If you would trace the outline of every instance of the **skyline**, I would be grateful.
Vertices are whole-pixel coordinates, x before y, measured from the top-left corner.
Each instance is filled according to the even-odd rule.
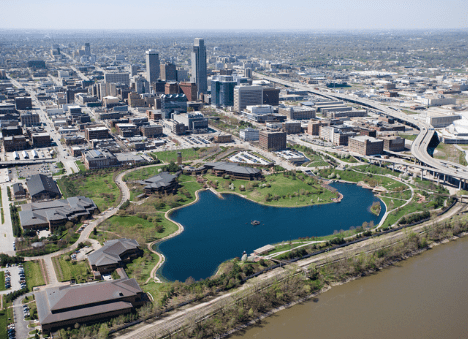
[[[94,2],[85,0],[74,6],[54,0],[49,0],[38,2],[30,0],[19,1],[3,0],[0,4],[0,9],[7,14],[0,25],[0,29],[34,29],[57,30],[63,29],[74,30],[116,30],[120,29],[151,30],[171,29],[184,30],[280,30],[321,30],[325,31],[354,30],[394,30],[461,29],[468,28],[465,17],[467,6],[462,0],[451,0],[443,2],[431,0],[417,0],[410,2],[398,0],[392,2],[380,1],[352,0],[348,1],[332,0],[325,3],[314,3],[298,0],[289,1],[287,8],[282,1],[276,0],[250,2],[246,0],[238,0],[234,7],[231,2],[207,0],[196,2],[185,0],[178,1],[177,6],[165,6],[160,1],[148,3],[142,0],[134,0],[131,5],[122,0]]]

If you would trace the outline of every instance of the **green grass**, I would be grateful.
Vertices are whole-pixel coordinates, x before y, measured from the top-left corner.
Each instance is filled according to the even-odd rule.
[[[283,174],[276,174],[265,176],[265,184],[271,184],[271,187],[254,187],[249,189],[249,186],[255,183],[244,180],[237,180],[233,181],[235,189],[231,190],[228,186],[230,180],[215,176],[207,173],[204,177],[213,182],[218,182],[218,186],[217,191],[222,193],[236,192],[254,201],[273,206],[296,207],[331,202],[331,198],[336,198],[337,194],[323,188],[319,184],[315,183],[311,185],[307,185],[307,177],[304,182],[298,179],[293,180],[292,176],[284,177]],[[278,196],[277,200],[273,199],[269,201],[265,200],[269,193],[270,197]],[[296,193],[301,192],[311,192],[309,196],[298,194]],[[240,190],[241,185],[244,185],[245,191]],[[264,184],[263,182],[256,182],[260,185]]]
[[[150,293],[151,295],[154,299],[154,303],[156,304],[160,304],[160,302],[164,295],[171,289],[172,285],[172,283],[155,283],[155,282],[151,280],[148,284],[142,285],[140,285],[141,289],[146,293]]]
[[[8,319],[9,318],[7,310],[4,310],[0,311],[0,339],[8,339],[7,331],[7,327],[10,322]]]
[[[2,291],[6,290],[5,287],[5,275],[3,271],[1,271],[0,274],[0,291]]]
[[[404,134],[400,134],[399,136],[405,139],[413,141],[417,138],[417,135]]]
[[[144,253],[143,256],[136,258],[130,263],[127,264],[125,270],[127,274],[130,278],[135,278],[140,285],[143,285],[150,276],[151,271],[159,261],[159,256],[151,252],[145,247],[143,249]]]
[[[160,170],[164,165],[158,165],[160,166],[156,166],[148,167],[136,170],[129,173],[124,176],[123,180],[127,182],[131,181],[140,180],[144,180],[149,178],[158,174]]]
[[[304,166],[311,167],[317,167],[328,166],[329,164],[325,161],[323,159],[320,154],[312,154],[308,155],[308,157],[310,160],[310,162],[304,164]]]
[[[80,160],[76,161],[76,164],[79,169],[81,172],[85,172],[86,170],[85,165],[81,162],[83,161],[78,161]]]
[[[106,172],[94,171],[92,174],[86,171],[85,175],[79,174],[63,177],[57,181],[64,198],[80,195],[91,198],[98,207],[100,211],[103,211],[110,207],[116,206],[120,200],[120,191],[113,179],[114,172],[110,171]]]
[[[54,265],[59,265],[61,273],[57,272],[57,277],[60,282],[66,281],[70,281],[71,279],[75,279],[77,283],[82,283],[86,282],[88,277],[92,277],[91,270],[86,260],[77,262],[76,261],[66,260],[64,259],[68,256],[72,253],[68,254],[64,254],[59,257],[54,257]]]
[[[26,284],[29,291],[32,291],[34,287],[39,286],[41,286],[45,284],[41,270],[40,265],[37,261],[26,261],[28,262],[24,262],[24,268],[26,280]]]
[[[165,218],[163,214],[161,214],[161,220],[158,224],[162,225],[164,229],[161,233],[157,232],[156,228],[153,223],[135,215],[123,216],[113,216],[102,224],[101,229],[116,233],[122,237],[139,238],[139,243],[145,243],[164,238],[178,230],[178,226]]]
[[[183,161],[188,160],[192,160],[199,159],[199,150],[201,150],[202,149],[194,148],[188,148],[190,149],[175,150],[171,151],[167,151],[152,153],[152,155],[155,155],[160,161],[169,163],[168,162],[172,161],[176,162],[177,157],[177,153],[180,152],[182,153],[182,159]]]

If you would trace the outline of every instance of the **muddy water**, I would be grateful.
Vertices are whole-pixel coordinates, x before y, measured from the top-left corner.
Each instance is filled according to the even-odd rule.
[[[319,296],[318,300],[305,303],[277,313],[260,324],[232,337],[248,339],[321,338],[468,338],[468,325],[466,321],[468,313],[468,237],[435,248],[422,254],[372,276],[359,279],[344,285],[335,287]]]

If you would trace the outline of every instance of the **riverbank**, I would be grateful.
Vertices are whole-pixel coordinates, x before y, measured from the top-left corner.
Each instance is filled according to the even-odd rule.
[[[275,339],[284,338],[293,331],[295,339],[303,339],[310,338],[310,333],[317,337],[349,338],[459,338],[464,337],[466,330],[463,318],[468,310],[468,306],[465,284],[468,274],[465,263],[468,257],[468,237],[465,235],[450,242],[444,241],[431,245],[431,251],[424,251],[393,266],[361,279],[356,279],[341,286],[335,286],[326,292],[316,296],[313,302],[307,300],[301,304],[278,313],[270,319],[263,318],[228,337],[234,339]],[[336,327],[330,327],[334,324],[341,324]]]

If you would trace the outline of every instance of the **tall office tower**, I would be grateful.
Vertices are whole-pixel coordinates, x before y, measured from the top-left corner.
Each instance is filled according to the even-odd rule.
[[[130,74],[132,77],[137,75],[138,73],[138,65],[133,64],[133,65],[130,66]]]
[[[211,104],[217,107],[228,107],[234,105],[234,89],[238,82],[234,80],[232,76],[221,75],[217,77],[213,77],[211,84]]]
[[[160,76],[161,80],[166,81],[177,81],[177,76],[176,65],[172,63],[167,62],[165,63],[160,65]]]
[[[152,83],[157,81],[159,77],[160,68],[159,61],[159,54],[155,50],[149,49],[151,50],[146,51],[146,77],[149,83],[152,84]]]
[[[207,76],[206,53],[206,49],[204,43],[204,39],[199,38],[195,38],[193,49],[191,57],[192,69],[192,77],[191,82],[197,83],[198,94],[207,92]]]
[[[91,54],[90,47],[90,43],[85,43],[84,50],[85,50],[85,54],[86,56],[90,56]]]
[[[251,86],[242,84],[235,86],[234,91],[234,112],[240,112],[248,106],[261,105],[263,102],[263,90],[262,86]]]

